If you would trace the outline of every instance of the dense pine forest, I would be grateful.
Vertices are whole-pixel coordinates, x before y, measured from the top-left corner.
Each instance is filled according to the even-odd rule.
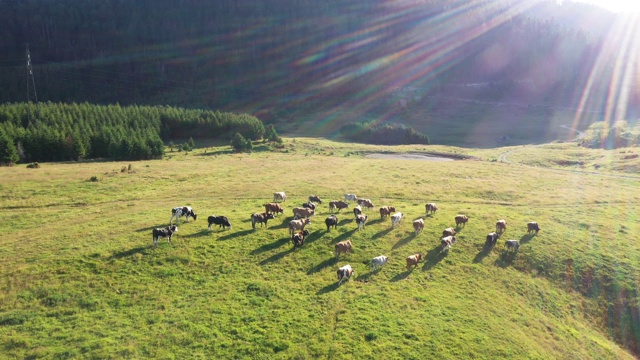
[[[614,69],[594,66],[596,62],[612,64],[617,52],[611,42],[604,41],[614,15],[589,5],[566,2],[561,6],[554,0],[498,0],[464,1],[455,0],[389,1],[380,0],[364,2],[330,0],[321,3],[305,1],[258,1],[142,0],[133,2],[120,0],[89,1],[1,0],[0,10],[0,102],[26,101],[25,43],[29,43],[38,95],[41,100],[51,101],[162,105],[252,111],[267,107],[286,107],[315,105],[375,108],[381,99],[394,89],[405,87],[418,88],[421,95],[438,94],[522,102],[574,105],[580,102],[583,90],[591,74],[590,90],[607,89]],[[638,98],[632,96],[629,101],[637,106]]]
[[[37,108],[28,107],[26,103],[0,105],[0,144],[4,145],[0,151],[0,163],[6,164],[21,161],[54,161],[77,160],[87,158],[109,158],[119,160],[139,160],[161,157],[164,153],[164,142],[173,139],[230,137],[236,132],[253,141],[262,138],[265,133],[265,129],[261,121],[250,115],[225,113],[200,110],[190,110],[165,106],[122,106],[116,105],[98,106],[85,103],[77,104],[43,103]]]

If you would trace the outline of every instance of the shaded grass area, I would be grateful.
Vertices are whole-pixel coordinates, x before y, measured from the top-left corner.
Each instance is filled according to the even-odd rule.
[[[629,179],[587,177],[513,165],[474,161],[439,163],[405,160],[376,160],[353,156],[306,155],[302,153],[200,156],[134,163],[136,174],[117,174],[88,185],[89,174],[106,173],[120,163],[48,164],[38,172],[0,167],[0,185],[4,191],[1,206],[24,206],[0,223],[4,235],[0,244],[0,350],[9,357],[236,358],[359,358],[385,355],[404,358],[633,358],[613,338],[631,350],[635,345],[631,323],[640,258],[637,241],[638,183]],[[379,205],[392,205],[407,215],[396,229],[370,211],[366,228],[358,232],[351,212],[340,213],[338,230],[325,231],[324,218],[329,215],[327,201],[341,198],[344,193],[355,193]],[[291,210],[313,193],[326,200],[308,227],[311,233],[302,249],[294,250],[286,228]],[[200,219],[181,224],[170,245],[164,239],[155,250],[151,245],[151,229],[168,224],[172,206],[192,205]],[[285,215],[252,230],[249,215],[262,210],[275,191],[286,191]],[[468,225],[458,229],[457,241],[447,253],[441,253],[439,238],[444,228],[454,226],[454,216],[462,212],[470,217]],[[484,248],[485,237],[502,217],[508,221],[508,230],[493,248]],[[414,236],[410,220],[424,215],[425,202],[438,202],[439,211],[425,218],[425,230]],[[207,231],[206,215],[227,215],[234,229]],[[357,271],[352,280],[337,286],[336,269],[348,263]],[[332,251],[336,241],[352,239],[354,251],[336,258]],[[415,268],[407,272],[405,257],[420,252],[426,259]],[[373,273],[370,258],[385,254],[390,263]],[[514,238],[522,242],[519,253],[506,252],[503,241]],[[542,229],[538,235],[526,235],[526,222],[536,220]],[[305,177],[282,176],[305,168]],[[338,143],[322,142],[323,146],[343,146]],[[296,147],[310,146],[298,139]]]

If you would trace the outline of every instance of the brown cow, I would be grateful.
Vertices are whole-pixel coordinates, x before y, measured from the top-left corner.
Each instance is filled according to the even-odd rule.
[[[293,220],[289,221],[288,229],[289,227],[290,236],[294,236],[293,235],[295,231],[300,231],[304,230],[304,227],[311,222],[311,220],[307,218],[303,218],[305,219]]]
[[[391,206],[381,206],[379,210],[381,218],[382,220],[385,216],[387,217],[396,212],[396,211],[395,207]]]
[[[352,244],[350,240],[346,240],[346,241],[339,242],[335,244],[335,248],[334,252],[336,257],[338,257],[342,253],[351,253],[352,251]]]
[[[540,229],[537,222],[531,222],[527,223],[527,225],[528,230],[527,231],[528,235],[534,231],[535,231],[536,235],[540,230]]]
[[[501,233],[507,230],[507,224],[506,220],[502,219],[496,222],[496,233]]]
[[[274,219],[274,214],[266,213],[256,213],[251,215],[252,227],[254,229],[256,229],[256,223],[264,224],[265,227],[267,227],[267,223],[269,219]]]
[[[447,228],[443,231],[442,235],[443,233],[442,237],[452,236],[456,235],[456,233],[455,229],[451,228]]]
[[[468,216],[459,214],[455,216],[456,226],[458,227],[462,225],[465,225],[466,227],[466,223],[467,223],[469,219]]]
[[[304,243],[305,238],[309,235],[309,231],[305,229],[305,230],[299,232],[294,234],[291,238],[294,248],[301,247]]]
[[[431,213],[435,213],[438,209],[438,208],[435,203],[427,203],[425,206],[427,216],[428,215]]]
[[[313,216],[315,212],[313,209],[309,208],[308,208],[297,207],[293,208],[294,219],[309,217]]]
[[[423,255],[419,253],[410,256],[406,258],[407,266],[407,271],[409,271],[410,270],[412,266],[417,267],[418,263],[423,260]]]
[[[330,201],[329,205],[330,211],[330,212],[334,213],[332,212],[336,209],[338,209],[338,212],[343,209],[345,208],[349,208],[349,204],[343,201],[336,200],[334,201]]]
[[[413,226],[415,231],[415,235],[416,235],[424,229],[424,225],[425,225],[424,221],[421,217],[413,222]]]
[[[280,204],[276,203],[266,203],[268,204],[264,204],[265,210],[266,213],[270,213],[274,214],[274,216],[278,213],[284,213],[284,211]]]
[[[359,205],[367,208],[370,209],[374,208],[374,206],[370,199],[358,199],[357,202]]]
[[[308,197],[309,202],[313,202],[317,203],[322,204],[322,201],[319,196],[316,195],[312,195]]]

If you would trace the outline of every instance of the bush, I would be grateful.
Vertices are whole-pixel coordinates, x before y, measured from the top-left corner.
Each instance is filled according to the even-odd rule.
[[[429,144],[429,139],[426,135],[415,130],[410,127],[403,124],[396,124],[374,125],[370,122],[362,122],[358,123],[349,123],[342,126],[340,130],[341,135],[351,140],[358,142],[385,145],[416,144]]]
[[[35,163],[31,163],[26,166],[26,167],[31,169],[34,168],[39,168],[41,167],[38,162],[33,162]]]
[[[230,144],[234,150],[234,151],[238,152],[242,152],[245,151],[249,152],[252,150],[253,146],[252,142],[250,140],[246,139],[238,132],[233,136],[233,137]]]

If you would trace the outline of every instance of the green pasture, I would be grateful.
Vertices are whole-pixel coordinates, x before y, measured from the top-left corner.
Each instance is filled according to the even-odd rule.
[[[640,184],[637,179],[564,171],[526,164],[524,151],[509,158],[513,163],[496,162],[496,150],[471,150],[441,146],[376,147],[305,138],[287,138],[284,149],[269,152],[266,145],[257,145],[253,154],[231,154],[228,146],[204,146],[193,152],[169,152],[163,161],[46,163],[39,169],[28,169],[23,165],[0,169],[0,205],[2,212],[0,251],[0,353],[2,358],[147,358],[368,359],[463,359],[467,358],[550,359],[632,359],[640,331],[634,321],[640,266],[639,224]],[[375,205],[364,231],[357,231],[351,210],[339,213],[339,229],[327,231],[323,220],[329,215],[328,200],[341,199],[346,192],[371,199]],[[302,248],[294,251],[286,230],[294,208],[314,193],[324,200],[308,229],[312,232]],[[199,218],[180,225],[171,245],[164,239],[152,249],[151,229],[168,225],[172,206],[192,205]],[[468,160],[432,161],[365,158],[366,152],[433,152],[474,156]],[[276,191],[286,191],[285,213],[270,221],[268,227],[251,228],[250,214],[260,212]],[[440,254],[439,237],[444,228],[455,226],[454,215],[461,213],[471,218],[448,253]],[[393,230],[389,219],[381,220],[376,207],[392,204],[407,217]],[[509,228],[493,249],[484,248],[485,237],[503,217]],[[227,215],[234,228],[207,230],[207,215]],[[354,278],[338,287],[335,271],[347,263],[357,271]],[[332,251],[335,241],[352,240],[355,252],[335,258]],[[420,252],[427,257],[415,270],[406,271],[405,257]],[[383,269],[371,273],[370,258],[385,254],[391,259]],[[506,239],[518,239],[522,244],[517,254],[504,251]],[[410,222],[419,217],[425,218],[425,231],[415,236]],[[542,229],[538,235],[526,235],[526,222],[537,221]],[[437,202],[439,211],[425,217],[424,204]]]

